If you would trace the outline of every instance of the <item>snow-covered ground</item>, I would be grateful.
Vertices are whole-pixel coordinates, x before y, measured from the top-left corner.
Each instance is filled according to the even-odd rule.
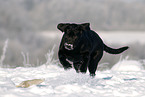
[[[74,71],[76,70],[70,69],[72,70],[65,71],[60,67],[56,65],[41,65],[43,66],[33,68],[31,67],[28,68],[20,67],[14,69],[4,68],[0,68],[0,97],[144,97],[145,95],[145,70],[142,70],[141,66],[136,66],[137,67],[132,69],[132,65],[134,68],[135,66],[134,65],[141,65],[134,61],[129,60],[125,60],[124,63],[127,62],[126,66],[123,65],[123,69],[121,65],[121,62],[117,63],[115,66],[119,67],[111,70],[103,71],[98,71],[96,72],[96,76],[95,78],[91,78],[88,73],[86,74],[79,74]],[[35,86],[35,85],[28,88],[18,88],[14,85],[17,85],[23,81],[27,80],[31,80],[32,79],[45,79],[45,81],[39,85]],[[128,70],[125,68],[129,68]]]
[[[143,69],[143,65],[145,65],[145,61],[131,60],[125,59],[121,60],[112,67],[112,69],[104,71],[97,71],[96,74],[95,79],[90,77],[88,71],[86,74],[76,73],[74,69],[71,69],[66,71],[62,68],[58,66],[58,62],[52,59],[53,52],[52,51],[47,54],[47,60],[46,64],[44,64],[38,67],[27,67],[7,68],[0,68],[0,97],[145,97],[145,70]],[[114,33],[105,34],[100,32],[99,33],[99,34],[105,42],[113,43],[115,42],[119,43],[138,42],[145,43],[145,34],[141,33],[135,34],[122,33],[124,34]],[[45,81],[39,85],[34,85],[28,88],[17,88],[16,85],[17,85],[23,81],[27,80],[31,80],[33,79],[45,79]],[[51,38],[60,38],[61,34],[57,35],[52,33],[43,33],[44,36]]]

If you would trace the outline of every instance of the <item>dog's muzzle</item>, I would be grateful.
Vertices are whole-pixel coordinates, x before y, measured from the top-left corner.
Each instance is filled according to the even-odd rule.
[[[73,49],[73,44],[71,44],[65,43],[64,45],[65,49],[69,50],[73,50],[74,48]]]

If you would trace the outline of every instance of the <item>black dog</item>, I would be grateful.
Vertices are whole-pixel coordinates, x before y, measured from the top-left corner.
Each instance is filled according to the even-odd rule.
[[[72,68],[72,65],[65,59],[67,59],[73,62],[73,65],[77,73],[78,72],[86,73],[88,67],[91,76],[95,76],[95,72],[97,68],[99,62],[102,57],[103,53],[103,51],[105,51],[111,54],[117,54],[121,53],[126,50],[128,49],[128,46],[117,49],[114,49],[109,47],[104,44],[102,40],[98,35],[98,34],[91,30],[90,29],[90,25],[89,23],[79,24],[61,23],[56,27],[61,31],[65,33],[64,34],[61,41],[58,54],[60,62],[63,66],[65,70],[66,69]]]

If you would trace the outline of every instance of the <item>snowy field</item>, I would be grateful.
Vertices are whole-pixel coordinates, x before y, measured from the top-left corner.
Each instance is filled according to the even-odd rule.
[[[74,69],[69,69],[71,70],[64,71],[64,69],[58,66],[58,61],[52,59],[53,52],[49,52],[47,55],[47,62],[44,64],[38,67],[29,67],[29,63],[27,67],[7,68],[0,68],[0,97],[145,97],[145,70],[143,69],[143,65],[145,65],[145,61],[143,59],[142,61],[125,59],[120,59],[110,70],[102,71],[97,70],[95,78],[90,77],[88,71],[86,74],[76,73]],[[141,33],[135,34],[127,34],[129,33],[124,34],[114,33],[108,34],[100,33],[99,31],[99,35],[103,38],[104,41],[109,43],[118,42],[125,44],[132,42],[139,42],[144,44],[145,42],[145,34]],[[34,85],[27,88],[17,88],[16,85],[17,85],[23,81],[27,80],[31,80],[33,79],[45,79],[45,81],[39,85]],[[45,33],[42,34],[47,37],[53,38],[52,37],[60,37],[62,34],[55,36],[55,35],[51,33],[49,35]]]
[[[77,74],[73,69],[66,71],[62,70],[64,69],[56,65],[43,65],[39,67],[32,68],[32,67],[28,68],[20,67],[13,69],[4,68],[0,68],[0,97],[144,97],[145,95],[145,71],[143,70],[142,69],[141,64],[135,61],[128,60],[124,60],[116,64],[112,69],[113,70],[102,71],[98,71],[96,72],[96,76],[95,78],[91,78],[88,73],[86,74]],[[27,80],[31,80],[32,79],[45,79],[45,81],[39,85],[35,86],[35,85],[28,88],[17,88],[16,85],[17,85],[23,81]]]

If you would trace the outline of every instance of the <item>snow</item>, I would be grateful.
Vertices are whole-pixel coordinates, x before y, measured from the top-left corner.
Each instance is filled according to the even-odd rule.
[[[118,71],[138,71],[143,70],[143,66],[141,62],[140,61],[130,60],[125,59],[121,61],[120,61],[113,66],[111,70]]]
[[[14,69],[6,68],[0,68],[0,97],[143,97],[145,94],[145,84],[144,86],[145,80],[145,70],[137,66],[133,69],[130,71],[131,70],[126,71],[126,66],[128,69],[133,67],[136,65],[142,65],[140,64],[142,63],[138,64],[138,61],[132,60],[121,60],[123,61],[118,62],[111,70],[103,71],[98,71],[96,72],[96,76],[97,77],[93,78],[90,77],[88,71],[87,74],[76,73],[74,69],[71,69],[66,71],[62,68],[57,65],[44,65],[37,67],[18,67]],[[17,88],[16,85],[17,85],[23,81],[27,80],[31,80],[32,79],[45,79],[45,81],[39,85],[35,86],[35,85],[28,88]],[[112,69],[116,67],[115,66],[117,66],[117,69]],[[125,71],[121,71],[119,70],[123,70],[123,67]],[[118,66],[119,62],[120,66],[119,68]],[[125,64],[130,64],[128,65],[123,65]],[[137,71],[135,68],[137,67]]]
[[[46,63],[38,67],[28,67],[6,68],[1,68],[0,66],[0,97],[145,97],[145,71],[143,67],[145,63],[144,59],[143,61],[137,60],[130,60],[126,59],[120,60],[115,64],[113,66],[110,70],[101,71],[97,70],[96,72],[96,76],[94,78],[90,77],[88,71],[86,74],[76,73],[74,69],[71,69],[66,71],[61,67],[59,65],[58,61],[53,59],[53,54],[54,54],[53,50],[46,54],[47,59]],[[145,35],[144,33],[132,34],[125,33],[121,34],[122,33],[103,33],[99,32],[99,34],[105,42],[112,43],[121,43],[125,44],[133,42],[145,43]],[[15,86],[19,84],[23,81],[29,80],[33,80],[34,79],[45,79],[45,81],[39,85],[34,85],[27,88],[18,88]],[[56,36],[55,34],[51,33],[44,33],[42,34],[46,37],[55,38],[59,38],[63,34],[61,33]],[[28,62],[23,62],[26,63]]]

